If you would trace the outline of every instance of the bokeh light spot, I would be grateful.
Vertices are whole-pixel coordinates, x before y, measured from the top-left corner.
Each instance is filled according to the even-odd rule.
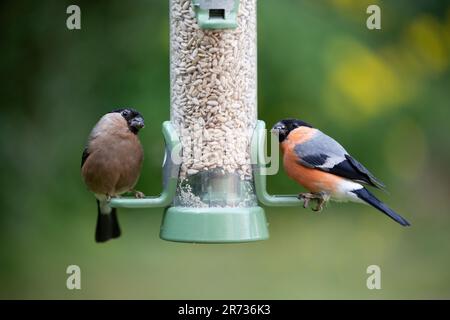
[[[449,61],[449,54],[448,49],[445,45],[444,36],[445,38],[445,30],[436,19],[431,16],[424,16],[414,21],[413,21],[407,32],[407,40],[412,49],[429,69],[430,71],[441,72],[447,68]]]

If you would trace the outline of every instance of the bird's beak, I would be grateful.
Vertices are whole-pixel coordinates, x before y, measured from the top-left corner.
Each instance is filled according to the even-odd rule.
[[[284,132],[286,128],[285,127],[283,124],[278,123],[276,124],[272,127],[271,132],[273,134],[279,135],[280,133]]]
[[[142,117],[135,117],[135,118],[131,120],[131,124],[130,125],[135,128],[138,129],[144,128],[145,125],[144,120]]]
[[[277,135],[279,134],[280,129],[274,128],[272,128],[271,131],[272,134]]]

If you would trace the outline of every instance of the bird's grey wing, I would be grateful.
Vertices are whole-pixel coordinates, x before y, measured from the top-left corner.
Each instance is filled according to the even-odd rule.
[[[317,130],[312,138],[300,144],[297,144],[294,149],[298,157],[299,163],[309,168],[326,169],[330,169],[339,163],[345,160],[345,156],[347,152],[340,144],[330,137]]]
[[[317,130],[316,134],[309,140],[301,144],[297,144],[294,148],[299,164],[309,168],[313,168],[327,172],[349,179],[374,186],[378,188],[385,188],[384,184],[379,181],[373,174],[360,163],[349,155],[347,151],[335,140],[318,130]]]
[[[84,164],[90,154],[89,155],[88,149],[86,146],[85,148],[82,155],[81,167],[83,167]]]

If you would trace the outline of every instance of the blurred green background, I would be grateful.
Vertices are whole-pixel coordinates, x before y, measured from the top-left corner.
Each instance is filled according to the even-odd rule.
[[[160,191],[163,144],[160,124],[169,117],[168,1],[39,1],[1,1],[0,8],[0,90],[1,96],[0,135],[1,149],[0,276],[0,298],[107,298],[184,299],[249,298],[280,299],[331,298],[450,298],[450,127],[450,4],[446,1],[413,1],[339,0],[319,1],[277,0],[258,1],[259,117],[270,126],[283,117],[298,117],[311,123],[337,139],[356,157],[389,186],[390,194],[376,193],[412,223],[412,228],[403,228],[368,206],[332,203],[321,215],[302,208],[266,208],[271,235],[270,240],[256,243],[224,245],[198,245],[164,242],[158,236],[162,213],[160,209],[121,210],[122,239],[97,245],[93,238],[96,215],[95,201],[80,179],[80,157],[89,131],[102,114],[118,106],[133,106],[144,113],[147,125],[140,135],[147,155],[138,188],[150,195]],[[295,193],[301,190],[281,172],[267,182],[272,193]],[[379,4],[382,11],[382,31],[369,31],[366,27],[366,9],[369,4]],[[79,4],[82,12],[82,30],[70,32],[66,27],[66,9],[69,4]],[[365,269],[372,264],[380,265],[382,272],[382,290],[367,290]],[[66,290],[66,267],[71,264],[80,265],[82,290]]]

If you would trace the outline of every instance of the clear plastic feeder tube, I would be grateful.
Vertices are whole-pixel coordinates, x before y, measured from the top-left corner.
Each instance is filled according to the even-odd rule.
[[[250,152],[251,140],[257,120],[257,60],[256,37],[256,0],[240,0],[237,13],[237,27],[233,29],[202,29],[199,25],[193,0],[170,0],[170,43],[171,121],[180,139],[183,149],[178,188],[173,205],[181,207],[208,208],[220,207],[225,208],[258,206],[254,190]]]

